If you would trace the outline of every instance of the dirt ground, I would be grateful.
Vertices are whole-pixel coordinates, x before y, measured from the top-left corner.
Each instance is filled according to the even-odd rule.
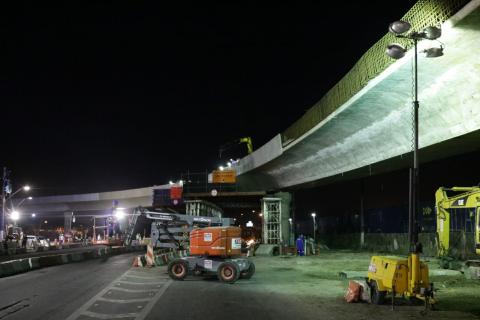
[[[243,286],[243,290],[260,290],[277,295],[285,295],[285,299],[296,300],[303,307],[305,318],[328,319],[387,319],[410,319],[414,318],[431,319],[480,319],[480,280],[467,280],[461,272],[441,270],[436,259],[423,258],[429,265],[431,280],[438,289],[436,293],[437,303],[434,310],[425,312],[424,304],[413,305],[401,297],[396,299],[396,305],[393,311],[389,302],[380,306],[364,303],[347,304],[343,298],[349,278],[362,279],[366,278],[369,262],[372,254],[347,251],[325,251],[316,256],[299,257],[293,256],[259,257],[253,257],[257,270],[255,276],[251,279],[252,285]],[[348,278],[339,275],[340,271],[346,273]]]

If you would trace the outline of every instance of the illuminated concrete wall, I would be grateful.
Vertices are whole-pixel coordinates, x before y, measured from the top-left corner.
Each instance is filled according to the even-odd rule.
[[[253,162],[249,159],[242,159],[238,168],[240,187],[246,189],[272,190],[304,184],[344,174],[379,163],[389,164],[399,160],[412,150],[412,90],[413,84],[412,61],[412,51],[392,65],[332,114],[305,134],[279,150],[275,150],[275,158],[254,168],[249,165],[244,165],[244,161]],[[480,1],[472,1],[469,6],[458,13],[442,26],[443,35],[440,39],[445,45],[444,56],[433,59],[428,59],[420,55],[418,66],[420,113],[419,143],[420,147],[420,160],[427,160],[422,157],[422,151],[428,149],[428,160],[445,157],[453,150],[447,143],[453,139],[459,152],[478,143],[467,140],[468,134],[480,132]],[[249,158],[268,159],[269,148],[260,148]],[[432,44],[425,40],[419,44],[419,51]]]

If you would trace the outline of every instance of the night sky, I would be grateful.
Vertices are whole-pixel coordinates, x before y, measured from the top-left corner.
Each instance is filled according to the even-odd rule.
[[[294,122],[344,76],[365,51],[386,33],[389,23],[400,18],[416,2],[351,1],[298,6],[288,5],[262,6],[247,3],[173,7],[136,1],[68,1],[64,3],[36,1],[30,3],[17,1],[15,7],[2,8],[0,90],[2,100],[0,165],[10,167],[12,182],[17,186],[27,182],[36,187],[36,194],[63,194],[126,189],[166,183],[179,177],[181,172],[212,169],[219,165],[218,150],[226,141],[250,135],[256,149]]]

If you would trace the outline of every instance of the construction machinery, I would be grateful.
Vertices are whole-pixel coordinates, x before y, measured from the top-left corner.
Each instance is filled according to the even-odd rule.
[[[387,293],[392,295],[392,301],[396,295],[403,296],[408,298],[413,297],[418,298],[425,301],[426,305],[435,303],[433,295],[433,284],[429,282],[429,273],[428,266],[424,263],[420,261],[420,252],[412,253],[411,252],[407,258],[397,257],[373,256],[368,269],[368,276],[367,280],[371,290],[371,299],[373,304],[383,304]]]
[[[196,276],[216,274],[221,281],[227,283],[233,283],[240,278],[248,279],[252,277],[255,271],[255,267],[254,263],[241,256],[241,228],[232,226],[228,227],[224,226],[222,227],[210,227],[198,229],[194,229],[190,234],[190,255],[182,258],[176,259],[170,262],[168,266],[168,272],[170,277],[175,280],[184,280],[188,274],[198,275]]]
[[[234,222],[232,218],[223,218],[218,214],[210,216],[190,215],[172,212],[168,212],[152,211],[142,207],[138,207],[134,211],[130,218],[130,222],[127,227],[125,241],[125,245],[130,245],[134,235],[135,227],[139,217],[143,215],[148,219],[152,220],[150,238],[151,236],[151,243],[154,248],[168,248],[182,250],[188,248],[189,234],[194,228],[212,226],[230,226]]]
[[[429,282],[429,270],[427,264],[420,261],[420,255],[422,252],[422,245],[418,241],[418,231],[416,223],[416,205],[418,202],[413,198],[418,197],[414,188],[412,188],[412,182],[416,179],[415,174],[415,170],[410,170],[410,181],[411,185],[409,199],[410,199],[409,214],[409,232],[410,254],[406,257],[372,256],[368,271],[367,282],[371,290],[371,301],[375,304],[382,304],[387,294],[391,294],[392,307],[396,295],[411,298],[417,298],[424,301],[426,307],[430,306],[435,303],[433,283]]]
[[[475,253],[480,255],[480,186],[474,187],[454,187],[450,188],[440,187],[435,194],[435,202],[437,225],[438,247],[438,257],[454,256],[457,257],[462,256],[465,258]],[[453,249],[454,245],[462,242],[469,243],[465,236],[468,234],[473,235],[473,246],[469,252],[459,253],[457,249]]]

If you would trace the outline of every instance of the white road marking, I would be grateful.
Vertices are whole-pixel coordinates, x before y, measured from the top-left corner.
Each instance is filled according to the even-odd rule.
[[[144,308],[140,313],[135,319],[136,320],[143,320],[150,312],[153,307],[165,292],[169,286],[169,285],[174,281],[170,279],[155,295],[152,299]]]
[[[101,301],[115,303],[125,303],[144,302],[149,301],[152,299],[150,298],[146,298],[130,299],[124,300],[126,299],[112,299],[100,297],[101,298],[97,298],[97,301]]]
[[[89,311],[86,311],[81,314],[83,315],[94,318],[103,319],[114,319],[131,318],[135,318],[137,315],[137,313],[116,314],[114,315],[106,314],[102,314]]]
[[[124,284],[139,285],[161,285],[165,283],[166,282],[134,282],[122,280],[117,280],[116,283]]]
[[[141,293],[156,292],[157,289],[156,288],[150,289],[142,289],[144,290],[138,289],[140,290],[134,289],[129,289],[118,287],[113,287],[109,289],[112,290],[114,290],[127,292],[134,293]]]
[[[159,277],[151,277],[141,276],[129,274],[125,275],[125,277],[128,277],[135,278],[148,280],[155,279],[159,279]],[[166,276],[165,279],[167,279]],[[162,279],[161,277],[160,279]]]
[[[112,319],[133,318],[136,320],[143,320],[149,313],[155,304],[162,296],[173,281],[169,278],[159,278],[166,281],[160,283],[158,277],[149,277],[147,279],[158,280],[154,282],[144,282],[140,283],[128,281],[123,281],[122,279],[129,276],[128,274],[132,270],[128,270],[93,297],[82,306],[69,316],[66,320],[74,320],[82,315],[99,319]],[[144,306],[137,306],[139,313],[111,314],[106,314],[93,312],[87,310],[92,306],[98,306],[98,301],[101,301],[115,303],[122,303],[149,302]],[[134,293],[149,293],[152,298],[128,299],[111,299],[102,297],[107,294],[111,294],[113,290]],[[143,285],[157,285],[156,288],[148,289],[128,289],[119,287],[117,286],[122,284]]]

